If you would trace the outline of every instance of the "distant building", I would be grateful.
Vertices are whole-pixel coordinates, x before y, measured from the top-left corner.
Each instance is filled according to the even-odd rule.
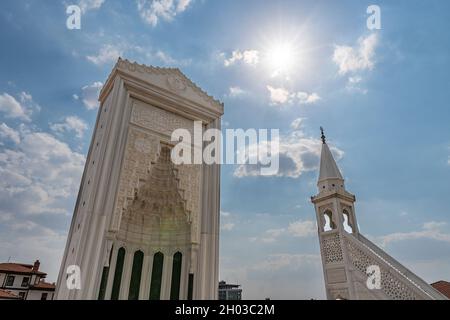
[[[39,270],[40,263],[38,259],[33,265],[18,263],[0,263],[0,299],[46,300],[52,300],[55,292],[55,284],[45,282],[44,280],[47,274]]]
[[[444,281],[441,280],[431,284],[434,288],[443,294],[448,298],[450,299],[450,282]]]
[[[228,284],[224,281],[220,281],[219,284],[219,290],[218,294],[219,300],[241,300],[242,298],[242,290],[240,285],[234,284]]]

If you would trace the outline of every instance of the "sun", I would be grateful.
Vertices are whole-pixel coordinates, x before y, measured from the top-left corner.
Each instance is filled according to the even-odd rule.
[[[290,73],[294,69],[298,59],[298,53],[295,47],[291,43],[287,42],[278,42],[280,43],[275,43],[270,46],[267,51],[266,56],[267,65],[273,76],[281,74],[286,74]]]

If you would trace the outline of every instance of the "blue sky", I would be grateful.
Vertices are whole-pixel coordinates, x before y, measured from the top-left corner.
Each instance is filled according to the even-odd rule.
[[[313,207],[308,200],[316,191],[320,125],[324,127],[346,181],[347,190],[357,195],[356,212],[361,231],[429,282],[450,278],[450,213],[448,204],[450,191],[450,54],[450,3],[446,1],[230,1],[195,0],[123,1],[114,0],[19,1],[5,0],[0,13],[0,252],[0,260],[31,262],[39,258],[51,281],[56,279],[97,109],[96,96],[119,55],[149,65],[179,67],[186,75],[225,104],[224,128],[280,128],[283,163],[278,177],[254,176],[253,171],[231,165],[222,166],[221,204],[221,279],[243,284],[244,298],[325,298]],[[83,10],[81,30],[67,30],[65,9],[68,4],[79,4]],[[373,3],[381,7],[381,30],[368,30],[366,8]],[[271,54],[280,46],[285,49],[282,54]]]

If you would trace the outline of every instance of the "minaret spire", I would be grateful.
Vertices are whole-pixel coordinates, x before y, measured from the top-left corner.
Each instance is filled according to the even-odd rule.
[[[326,138],[324,134],[324,130],[322,126],[320,127],[321,133],[321,138],[324,145],[326,142]]]
[[[320,166],[318,183],[322,190],[325,185],[326,189],[332,187],[343,186],[343,178],[330,150],[326,142],[326,138],[324,134],[324,131],[322,127],[320,127],[321,133],[321,138],[323,143],[322,146],[320,162]]]

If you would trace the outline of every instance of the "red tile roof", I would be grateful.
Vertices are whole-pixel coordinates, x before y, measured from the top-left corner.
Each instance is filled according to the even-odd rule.
[[[14,263],[0,263],[0,272],[14,273],[25,274],[36,274],[44,276],[46,276],[46,273],[39,271],[33,271],[33,265],[28,264]]]
[[[0,299],[21,299],[20,297],[8,291],[1,289],[0,290]]]
[[[38,284],[30,286],[31,289],[38,290],[54,291],[56,287],[57,286],[53,283],[49,283],[42,281],[41,280]]]
[[[431,285],[437,290],[443,294],[450,299],[450,282],[444,281],[441,280],[432,284]]]

